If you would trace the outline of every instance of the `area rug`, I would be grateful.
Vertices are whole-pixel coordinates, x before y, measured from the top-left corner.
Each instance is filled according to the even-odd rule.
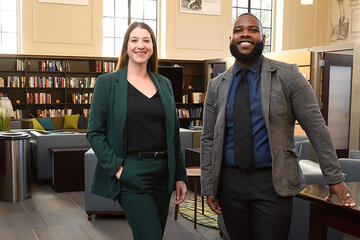
[[[199,224],[208,227],[218,229],[217,218],[217,214],[214,213],[208,206],[205,199],[204,200],[204,216],[202,213],[201,202],[201,198],[202,197],[198,196],[197,201],[197,224]],[[193,198],[187,200],[180,204],[179,209],[180,214],[185,218],[193,222],[194,220],[194,199]]]

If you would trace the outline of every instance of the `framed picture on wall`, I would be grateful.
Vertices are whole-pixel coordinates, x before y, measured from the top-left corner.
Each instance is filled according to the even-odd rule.
[[[180,12],[183,13],[206,14],[215,15],[220,15],[221,13],[221,0],[180,0]]]

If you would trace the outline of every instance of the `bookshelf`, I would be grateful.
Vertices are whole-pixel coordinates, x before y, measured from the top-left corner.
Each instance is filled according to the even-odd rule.
[[[51,56],[11,54],[0,54],[0,96],[8,96],[12,103],[14,110],[16,110],[17,119],[34,117],[57,116],[80,113],[88,114],[90,109],[94,84],[98,76],[105,73],[114,71],[118,58],[102,57],[68,56]],[[185,127],[202,125],[202,118],[203,100],[201,97],[204,91],[205,61],[199,60],[185,60],[159,59],[159,66],[179,66],[183,67],[183,101],[176,103],[179,115],[180,123],[181,127]]]

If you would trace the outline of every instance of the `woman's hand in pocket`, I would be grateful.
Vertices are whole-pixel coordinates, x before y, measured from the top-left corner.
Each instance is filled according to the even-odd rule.
[[[119,180],[123,170],[123,166],[120,166],[119,170],[117,171],[115,175],[118,180]]]

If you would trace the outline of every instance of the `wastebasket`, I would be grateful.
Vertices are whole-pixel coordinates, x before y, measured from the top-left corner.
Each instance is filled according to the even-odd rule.
[[[29,176],[30,172],[30,135],[26,133],[22,132],[0,132],[0,200],[10,201],[14,202],[23,200],[31,196],[31,188]]]

